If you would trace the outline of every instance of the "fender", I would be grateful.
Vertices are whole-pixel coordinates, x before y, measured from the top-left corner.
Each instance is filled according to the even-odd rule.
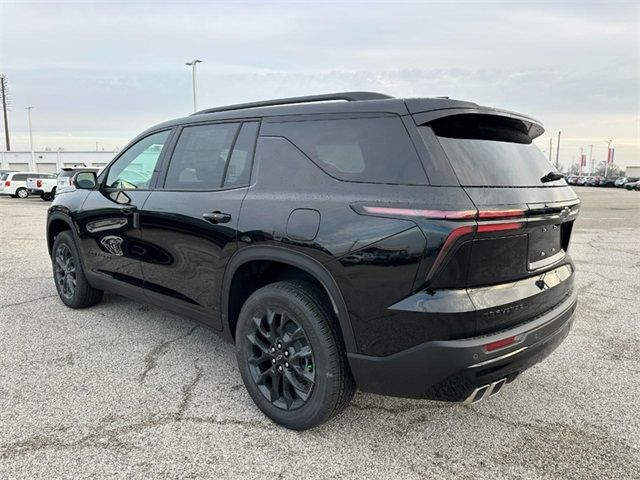
[[[73,236],[77,247],[78,243],[78,232],[76,227],[69,213],[58,207],[54,212],[51,206],[47,220],[46,227],[46,232],[47,246],[49,253],[50,257],[52,253],[51,250],[52,244],[49,243],[49,236],[50,226],[53,221],[61,221],[67,224]]]
[[[298,268],[313,276],[323,286],[329,297],[339,322],[347,352],[356,352],[357,348],[347,308],[339,287],[330,272],[318,261],[302,253],[277,246],[248,246],[237,251],[230,260],[224,274],[221,290],[221,307],[224,336],[229,340],[233,341],[229,323],[229,307],[228,302],[232,280],[239,267],[248,262],[258,260],[281,262]]]

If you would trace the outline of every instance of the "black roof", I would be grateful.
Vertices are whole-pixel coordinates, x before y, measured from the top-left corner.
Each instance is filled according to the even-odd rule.
[[[531,138],[536,138],[545,131],[541,123],[527,116],[494,108],[481,106],[475,103],[451,99],[444,97],[402,99],[375,92],[338,92],[327,94],[299,97],[294,97],[218,107],[202,110],[189,116],[164,122],[151,128],[147,132],[172,126],[213,120],[244,119],[281,116],[319,114],[352,113],[383,113],[401,115],[413,115],[420,124],[453,114],[475,113],[505,116],[522,120],[529,127]]]

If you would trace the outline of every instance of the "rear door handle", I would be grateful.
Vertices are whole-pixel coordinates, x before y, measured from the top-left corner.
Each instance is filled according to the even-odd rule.
[[[218,211],[210,213],[203,213],[202,216],[205,220],[215,224],[222,223],[228,223],[231,219],[231,215],[227,213],[223,213]]]
[[[137,211],[137,207],[133,205],[124,205],[126,206],[121,206],[120,209],[121,212],[126,215],[129,215]]]

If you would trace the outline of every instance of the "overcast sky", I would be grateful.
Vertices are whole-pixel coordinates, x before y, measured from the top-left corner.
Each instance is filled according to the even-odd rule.
[[[190,69],[183,63],[195,57],[203,60],[198,72],[200,108],[277,97],[347,90],[375,90],[401,97],[445,95],[529,114],[543,122],[547,131],[537,143],[547,150],[550,136],[562,130],[561,164],[576,160],[582,147],[593,143],[595,159],[605,158],[606,140],[612,138],[616,147],[616,163],[640,165],[640,47],[638,2],[344,2],[33,2],[0,0],[0,72],[7,75],[11,102],[9,121],[13,149],[28,149],[26,105],[33,105],[33,124],[36,147],[95,148],[95,140],[108,149],[126,144],[131,137],[155,123],[192,113]]]

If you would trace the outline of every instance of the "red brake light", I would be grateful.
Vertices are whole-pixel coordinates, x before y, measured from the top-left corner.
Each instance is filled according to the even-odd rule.
[[[5,182],[5,186],[8,187],[12,186],[11,185],[11,181],[7,180]]]
[[[368,206],[364,206],[363,210],[368,213],[384,215],[391,215],[404,216],[419,217],[433,219],[474,219],[476,215],[476,210],[458,211],[451,211],[403,208],[388,207]]]
[[[506,218],[519,217],[524,216],[525,211],[522,209],[506,209],[504,210],[483,210],[479,211],[478,218],[482,219],[497,218]]]
[[[490,232],[503,231],[519,229],[523,226],[523,222],[513,222],[509,223],[485,224],[479,224],[477,228],[477,233]]]
[[[517,338],[516,336],[512,336],[484,345],[484,349],[487,353],[503,348],[512,344],[516,342]]]
[[[36,179],[36,184],[38,188],[42,187],[42,181],[43,180],[39,179],[37,181]]]

